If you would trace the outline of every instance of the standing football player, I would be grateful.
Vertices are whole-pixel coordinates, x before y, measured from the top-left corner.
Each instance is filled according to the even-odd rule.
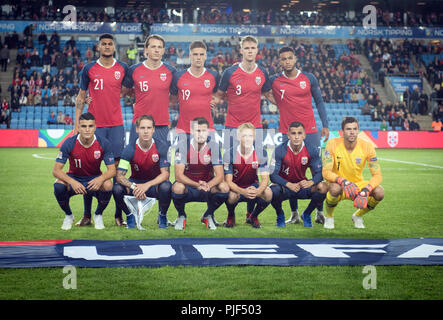
[[[160,35],[152,34],[146,40],[144,46],[144,53],[147,60],[129,67],[128,76],[123,83],[123,86],[128,89],[127,93],[133,88],[135,95],[134,113],[129,141],[130,144],[134,143],[137,137],[135,121],[142,115],[152,115],[156,124],[154,138],[158,147],[162,144],[169,148],[170,142],[168,138],[169,132],[169,110],[171,87],[173,76],[177,69],[161,61],[165,51],[165,40]]]
[[[94,217],[94,223],[95,229],[104,229],[102,214],[107,206],[112,195],[112,183],[111,179],[115,176],[116,172],[111,144],[107,139],[95,134],[96,130],[96,122],[94,116],[89,112],[81,115],[78,120],[78,134],[75,135],[65,140],[62,145],[53,168],[53,174],[57,179],[54,185],[54,194],[60,207],[65,213],[65,218],[63,222],[62,229],[67,230],[71,229],[73,223],[74,217],[69,204],[70,198],[77,194],[88,195],[98,198],[98,203]],[[90,225],[91,221],[90,217],[84,216],[81,220],[80,226]],[[104,173],[100,172],[101,161],[105,162],[107,169]],[[63,168],[69,158],[69,170],[64,173]]]
[[[312,146],[321,155],[321,137],[326,141],[329,137],[329,133],[327,115],[317,78],[313,74],[302,71],[296,68],[296,58],[294,50],[290,47],[282,47],[279,51],[279,62],[283,71],[279,74],[275,75],[271,77],[272,89],[273,94],[280,113],[280,131],[285,143],[288,139],[288,127],[291,122],[297,121],[303,123],[306,131],[305,143]],[[300,223],[299,217],[297,199],[290,199],[291,211],[291,217],[286,223]],[[313,97],[322,123],[322,129],[320,134],[317,129],[313,108],[312,99]],[[324,222],[323,205],[321,202],[317,210],[315,222],[323,224]]]
[[[259,156],[254,147],[255,133],[255,126],[251,123],[244,123],[238,127],[237,132],[239,143],[238,148],[229,150],[229,157],[225,157],[224,165],[225,179],[230,189],[229,196],[226,205],[228,209],[228,218],[224,225],[229,228],[235,227],[235,208],[239,202],[243,202],[252,203],[252,207],[256,206],[246,217],[246,223],[250,224],[255,228],[260,228],[260,223],[257,216],[268,206],[272,199],[272,190],[268,187],[269,181],[269,172],[267,155],[265,151],[263,158]]]
[[[115,47],[114,37],[110,34],[104,34],[99,37],[99,42],[97,46],[97,50],[100,56],[98,60],[89,63],[85,65],[80,73],[80,89],[76,99],[76,103],[74,126],[74,134],[78,133],[79,127],[79,118],[83,111],[86,100],[87,90],[89,94],[89,104],[88,111],[96,118],[97,134],[106,138],[111,144],[117,167],[125,141],[125,133],[123,123],[120,100],[122,88],[122,83],[127,76],[128,68],[126,64],[114,59]],[[87,217],[91,215],[91,210],[92,198],[87,194],[84,198],[85,208],[84,215]],[[115,217],[115,223],[118,225],[123,225],[123,220],[116,210]]]
[[[155,130],[155,121],[151,115],[142,115],[136,121],[136,130],[138,137],[136,141],[132,144],[128,144],[124,149],[121,160],[118,167],[116,179],[118,183],[113,186],[113,194],[119,209],[124,211],[127,216],[127,228],[136,228],[136,223],[135,218],[126,205],[124,201],[124,195],[130,195],[135,196],[138,200],[143,200],[147,197],[159,199],[159,212],[158,216],[159,228],[167,228],[167,213],[171,200],[171,184],[169,180],[169,174],[168,149],[161,149],[157,146],[153,137]],[[129,179],[124,176],[131,168],[131,175]]]
[[[179,116],[176,129],[177,133],[186,133],[189,137],[192,120],[197,117],[203,117],[207,119],[209,123],[209,129],[213,131],[214,127],[211,111],[211,106],[215,106],[215,99],[214,95],[218,87],[219,77],[217,72],[205,68],[205,63],[207,56],[207,47],[203,41],[193,41],[190,46],[190,58],[191,66],[186,70],[176,72],[173,78],[173,93],[178,96],[179,108]]]
[[[263,146],[264,134],[262,129],[261,116],[261,99],[262,93],[271,103],[276,104],[271,88],[268,74],[264,68],[256,63],[256,59],[258,52],[258,40],[252,36],[246,36],[241,39],[240,50],[242,57],[241,63],[232,66],[226,69],[223,74],[215,98],[217,103],[223,99],[226,95],[228,104],[225,122],[225,134],[223,148],[225,153],[232,147],[236,147],[235,143],[236,139],[236,128],[243,123],[252,123],[255,128],[260,128],[256,132],[256,148],[257,152],[262,153],[264,149]],[[249,204],[247,210],[247,214],[252,213],[253,207]]]
[[[329,141],[326,146],[323,162],[323,176],[329,183],[325,204],[326,204],[326,219],[323,227],[329,229],[334,229],[334,219],[333,215],[335,208],[339,202],[346,199],[352,200],[357,210],[352,216],[355,228],[364,228],[363,220],[362,216],[371,210],[373,210],[384,197],[384,189],[380,184],[382,180],[382,175],[374,147],[368,142],[358,137],[359,131],[359,125],[358,120],[352,117],[345,117],[342,122],[343,137],[334,138]],[[367,163],[372,176],[370,180],[364,180],[362,173],[366,164]]]
[[[277,227],[285,227],[284,213],[282,209],[282,201],[289,199],[311,199],[309,204],[302,214],[303,223],[305,227],[312,227],[311,216],[312,210],[320,205],[324,200],[328,189],[326,183],[322,182],[322,163],[318,151],[310,145],[305,144],[304,140],[306,136],[304,125],[300,122],[293,122],[289,124],[288,133],[288,141],[279,145],[275,150],[273,159],[275,159],[275,165],[270,176],[271,181],[276,184],[271,186],[273,194],[272,206],[275,208],[277,215]],[[312,179],[307,179],[306,172],[309,167],[311,171]]]
[[[224,179],[223,167],[218,144],[213,143],[207,144],[209,132],[209,121],[202,117],[198,117],[192,120],[191,132],[192,138],[185,153],[181,150],[176,152],[174,169],[175,171],[175,181],[172,187],[172,197],[174,205],[178,212],[178,217],[175,223],[175,229],[182,230],[186,227],[186,221],[185,204],[189,202],[207,202],[207,209],[201,219],[208,229],[216,229],[217,224],[214,218],[214,212],[228,199],[229,188]]]

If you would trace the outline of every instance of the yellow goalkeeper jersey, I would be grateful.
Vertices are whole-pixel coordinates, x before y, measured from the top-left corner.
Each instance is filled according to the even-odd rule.
[[[374,147],[368,142],[357,137],[357,144],[352,152],[348,152],[345,146],[343,137],[338,137],[328,141],[324,155],[322,172],[324,179],[330,182],[335,182],[336,178],[339,176],[355,183],[363,181],[363,170],[367,162],[372,175],[369,184],[374,188],[380,184],[382,180],[382,176],[380,166],[378,162]]]

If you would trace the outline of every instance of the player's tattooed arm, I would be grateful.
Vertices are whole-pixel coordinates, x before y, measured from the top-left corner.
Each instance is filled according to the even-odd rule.
[[[125,176],[127,171],[125,170],[120,170],[120,168],[117,172],[116,179],[118,183],[128,188],[132,185],[132,181],[131,183]]]

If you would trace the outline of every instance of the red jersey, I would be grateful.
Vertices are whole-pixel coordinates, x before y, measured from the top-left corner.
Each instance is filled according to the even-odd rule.
[[[120,98],[122,81],[126,78],[128,69],[127,64],[114,59],[114,63],[110,68],[106,68],[101,64],[99,60],[86,64],[80,74],[80,88],[83,90],[88,90],[92,101],[87,110],[94,115],[97,127],[106,127],[123,125],[123,121],[121,109]]]
[[[90,176],[97,176],[101,175],[100,165],[103,160],[106,165],[114,164],[114,158],[111,147],[110,142],[106,139],[99,136],[95,136],[92,144],[88,147],[86,147],[81,143],[79,134],[78,134],[69,138],[64,141],[57,156],[56,161],[65,164],[69,158],[69,168],[68,173],[81,177]]]
[[[139,144],[138,138],[135,144],[126,146],[122,154],[118,169],[121,170],[128,170],[130,165],[131,171],[130,179],[148,181],[155,179],[161,173],[160,168],[171,166],[170,165],[167,159],[167,150],[158,150],[154,140],[148,150],[142,150]]]
[[[175,161],[176,164],[185,164],[185,169],[184,174],[192,180],[196,182],[201,181],[209,182],[214,176],[214,166],[218,165],[222,165],[222,161],[220,157],[220,153],[218,151],[218,156],[214,154],[208,144],[205,144],[199,152],[194,147],[193,139],[191,141],[185,155],[181,152],[176,152]]]
[[[239,146],[234,154],[231,147],[230,152],[225,154],[223,164],[224,162],[224,174],[233,174],[233,182],[241,188],[246,188],[254,184],[259,182],[258,175],[258,169],[266,170],[267,166],[267,154],[265,150],[260,158],[255,149],[253,149],[250,155],[244,156],[240,153]],[[231,156],[229,160],[227,157],[229,153]]]
[[[282,185],[286,185],[287,182],[296,183],[303,180],[308,180],[306,176],[306,170],[310,168],[315,185],[321,181],[322,181],[322,168],[321,155],[317,148],[307,145],[303,141],[303,145],[300,151],[296,155],[292,150],[289,141],[277,146],[273,158],[275,163],[270,177],[272,182]]]
[[[177,129],[184,131],[182,132],[190,133],[190,122],[197,117],[205,117],[209,122],[209,128],[214,129],[210,103],[213,93],[217,92],[219,75],[214,71],[205,69],[202,75],[198,77],[194,76],[189,69],[183,71],[177,72],[174,76],[172,85],[174,94],[178,94],[179,108],[179,116],[177,125]]]
[[[312,133],[317,132],[317,128],[314,115],[312,99],[313,97],[324,128],[328,128],[328,123],[324,103],[321,94],[317,79],[310,73],[305,73],[300,71],[295,79],[290,79],[283,73],[271,77],[272,88],[273,94],[278,106],[280,114],[280,132],[286,134],[290,123],[296,121],[300,122],[304,125],[306,133]]]
[[[139,116],[143,115],[152,115],[155,121],[156,126],[169,125],[169,97],[173,75],[176,71],[174,67],[163,63],[157,69],[151,69],[143,62],[132,66],[129,68],[128,75],[123,83],[124,86],[128,88],[134,88],[135,96],[134,114],[132,122],[134,123]]]
[[[250,73],[244,71],[241,64],[232,66],[226,69],[223,74],[220,82],[219,89],[227,93],[228,105],[225,126],[237,128],[241,123],[250,122],[257,128],[261,128],[261,96],[262,92],[266,92],[271,90],[271,84],[267,72],[260,66],[256,65],[255,70]]]

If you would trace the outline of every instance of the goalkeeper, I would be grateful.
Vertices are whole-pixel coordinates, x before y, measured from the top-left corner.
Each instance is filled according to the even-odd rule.
[[[136,121],[136,131],[138,135],[138,139],[134,142],[126,146],[122,154],[120,162],[117,169],[116,183],[113,188],[113,195],[115,199],[118,210],[123,210],[127,216],[127,228],[136,228],[136,223],[135,218],[124,202],[124,195],[130,195],[134,196],[139,200],[145,200],[147,197],[159,199],[159,213],[158,218],[159,228],[168,228],[167,213],[171,200],[171,184],[169,180],[169,170],[170,164],[168,160],[168,150],[157,147],[153,137],[155,129],[155,123],[152,115],[142,115]],[[130,167],[131,175],[128,180],[125,176]]]
[[[326,207],[326,214],[324,228],[330,229],[334,229],[334,219],[333,215],[335,208],[340,201],[346,199],[352,200],[357,210],[352,217],[355,228],[364,228],[363,220],[362,216],[371,210],[373,210],[384,197],[384,190],[380,184],[382,180],[381,170],[379,165],[374,147],[368,142],[358,137],[359,131],[359,125],[358,120],[352,117],[345,117],[341,125],[343,133],[343,137],[334,138],[328,141],[323,160],[322,176],[329,182],[328,190],[325,201]],[[366,163],[367,163],[372,176],[369,181],[363,179],[362,173]]]

